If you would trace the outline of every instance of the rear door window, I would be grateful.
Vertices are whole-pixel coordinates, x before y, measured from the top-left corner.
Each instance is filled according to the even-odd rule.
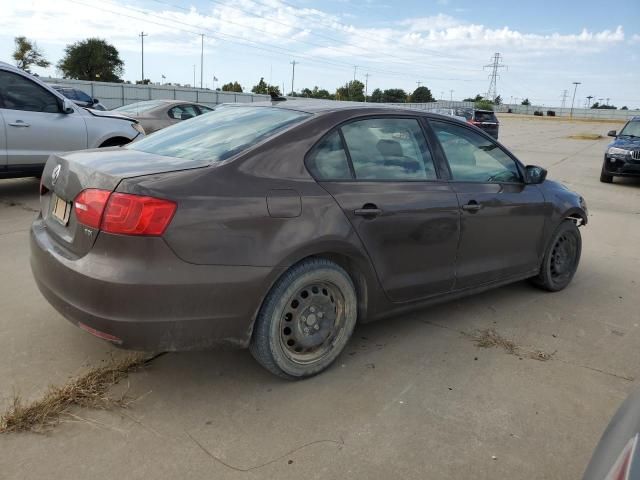
[[[355,121],[342,127],[342,131],[352,163],[356,179],[367,180],[436,180],[437,176],[432,158],[425,138],[417,119],[409,118],[378,118]]]
[[[172,108],[168,111],[169,118],[180,120],[184,120],[198,116],[200,113],[194,105],[186,104],[182,105],[179,105]]]

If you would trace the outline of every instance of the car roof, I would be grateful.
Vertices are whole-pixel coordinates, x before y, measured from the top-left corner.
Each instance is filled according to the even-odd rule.
[[[435,115],[442,116],[429,111],[391,104],[357,102],[324,100],[303,100],[293,99],[295,100],[264,101],[248,103],[230,103],[225,105],[244,107],[248,106],[261,107],[273,107],[315,114],[336,112],[343,111],[361,111],[365,113],[370,110],[375,111],[397,112],[424,115]]]

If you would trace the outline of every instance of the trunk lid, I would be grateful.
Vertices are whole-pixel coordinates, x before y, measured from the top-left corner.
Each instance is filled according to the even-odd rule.
[[[41,213],[48,232],[58,243],[76,256],[82,256],[90,250],[94,243],[99,231],[81,224],[77,220],[73,201],[83,189],[99,189],[113,192],[123,179],[141,176],[203,167],[209,165],[208,161],[196,160],[188,161],[117,147],[112,147],[51,155],[44,168],[41,181]]]

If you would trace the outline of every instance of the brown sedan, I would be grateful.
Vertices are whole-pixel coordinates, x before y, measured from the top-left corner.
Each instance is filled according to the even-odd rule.
[[[544,168],[522,165],[510,152],[481,130],[450,117],[402,109],[299,101],[221,106],[211,113],[170,128],[125,147],[75,152],[51,156],[42,175],[41,214],[31,227],[31,267],[41,292],[61,313],[85,331],[125,348],[161,351],[207,348],[221,342],[249,348],[256,359],[273,373],[292,380],[307,377],[328,368],[344,348],[357,322],[366,322],[525,279],[551,292],[567,287],[577,268],[582,247],[578,226],[587,223],[587,209],[581,196],[548,179]]]
[[[200,104],[192,102],[176,100],[149,100],[126,105],[113,110],[136,120],[143,126],[146,135],[188,119],[210,112],[213,108]]]

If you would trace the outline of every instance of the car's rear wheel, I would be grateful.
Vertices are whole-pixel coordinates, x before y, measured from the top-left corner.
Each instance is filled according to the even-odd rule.
[[[327,368],[343,350],[351,335],[357,321],[357,298],[353,282],[345,270],[333,262],[319,258],[312,258],[295,265],[278,280],[265,299],[257,317],[250,346],[250,350],[255,359],[270,372],[287,379],[302,379],[316,374]]]
[[[600,181],[604,183],[612,183],[613,181],[613,176],[609,174],[607,174],[605,169],[605,165],[603,164],[600,177]]]
[[[570,220],[565,220],[558,228],[554,234],[545,253],[542,263],[539,275],[532,279],[534,284],[546,290],[554,292],[564,289],[571,281],[577,269],[581,254],[581,235],[576,223]]]

